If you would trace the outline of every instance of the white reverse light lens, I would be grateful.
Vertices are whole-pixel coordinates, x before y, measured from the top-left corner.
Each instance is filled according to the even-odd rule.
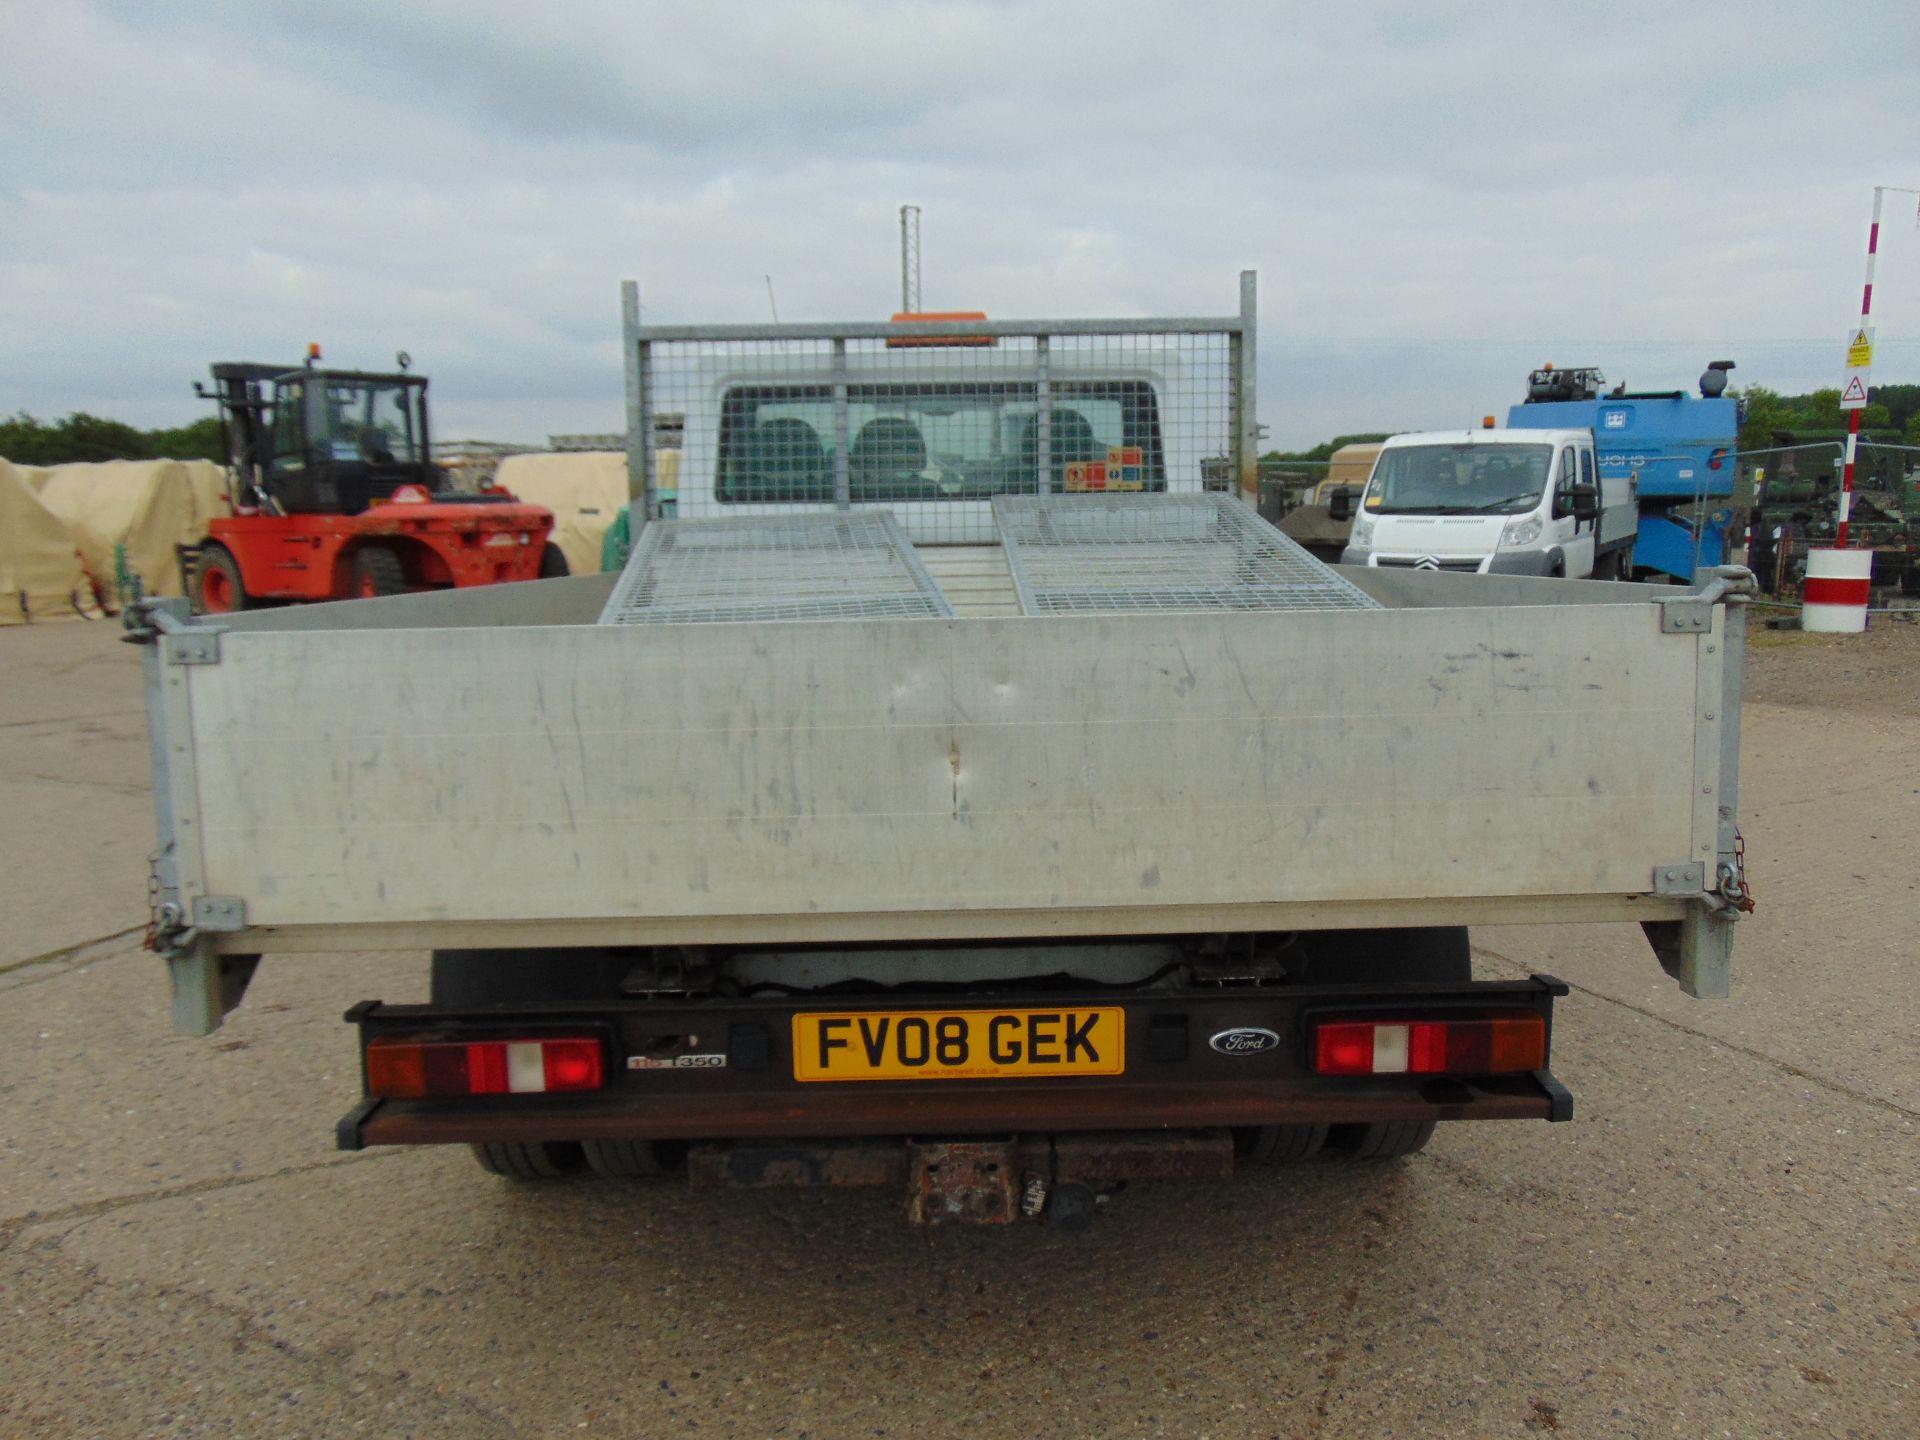
[[[1409,1068],[1409,1050],[1410,1026],[1383,1023],[1374,1029],[1373,1072],[1379,1074],[1406,1073]]]
[[[513,1093],[543,1092],[547,1089],[543,1048],[537,1041],[506,1044],[508,1090]]]

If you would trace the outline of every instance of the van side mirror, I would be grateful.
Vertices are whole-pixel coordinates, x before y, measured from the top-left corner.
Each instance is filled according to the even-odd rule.
[[[1570,487],[1568,493],[1572,515],[1579,523],[1598,519],[1600,508],[1599,494],[1595,486],[1580,484]]]
[[[1353,510],[1354,493],[1351,487],[1341,486],[1332,490],[1329,495],[1329,518],[1336,522],[1347,522],[1353,518]]]

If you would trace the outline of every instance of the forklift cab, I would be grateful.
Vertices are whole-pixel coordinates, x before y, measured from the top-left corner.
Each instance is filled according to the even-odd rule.
[[[354,515],[391,496],[401,485],[415,485],[436,496],[447,488],[446,476],[431,461],[424,376],[322,369],[311,365],[300,369],[223,362],[212,367],[226,432],[236,507],[262,508],[285,514],[313,513]]]

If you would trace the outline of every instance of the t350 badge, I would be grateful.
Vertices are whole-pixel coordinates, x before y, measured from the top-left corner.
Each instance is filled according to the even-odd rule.
[[[1256,1027],[1238,1027],[1214,1034],[1209,1041],[1210,1047],[1217,1052],[1228,1055],[1251,1055],[1276,1050],[1281,1042],[1277,1033],[1268,1029]]]

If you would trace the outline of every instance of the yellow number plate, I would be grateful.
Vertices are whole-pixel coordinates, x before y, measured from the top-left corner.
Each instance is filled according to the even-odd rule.
[[[1124,1012],[1119,1008],[886,1012],[804,1013],[793,1017],[794,1076],[797,1081],[941,1080],[945,1079],[1117,1075],[1124,1072]]]

